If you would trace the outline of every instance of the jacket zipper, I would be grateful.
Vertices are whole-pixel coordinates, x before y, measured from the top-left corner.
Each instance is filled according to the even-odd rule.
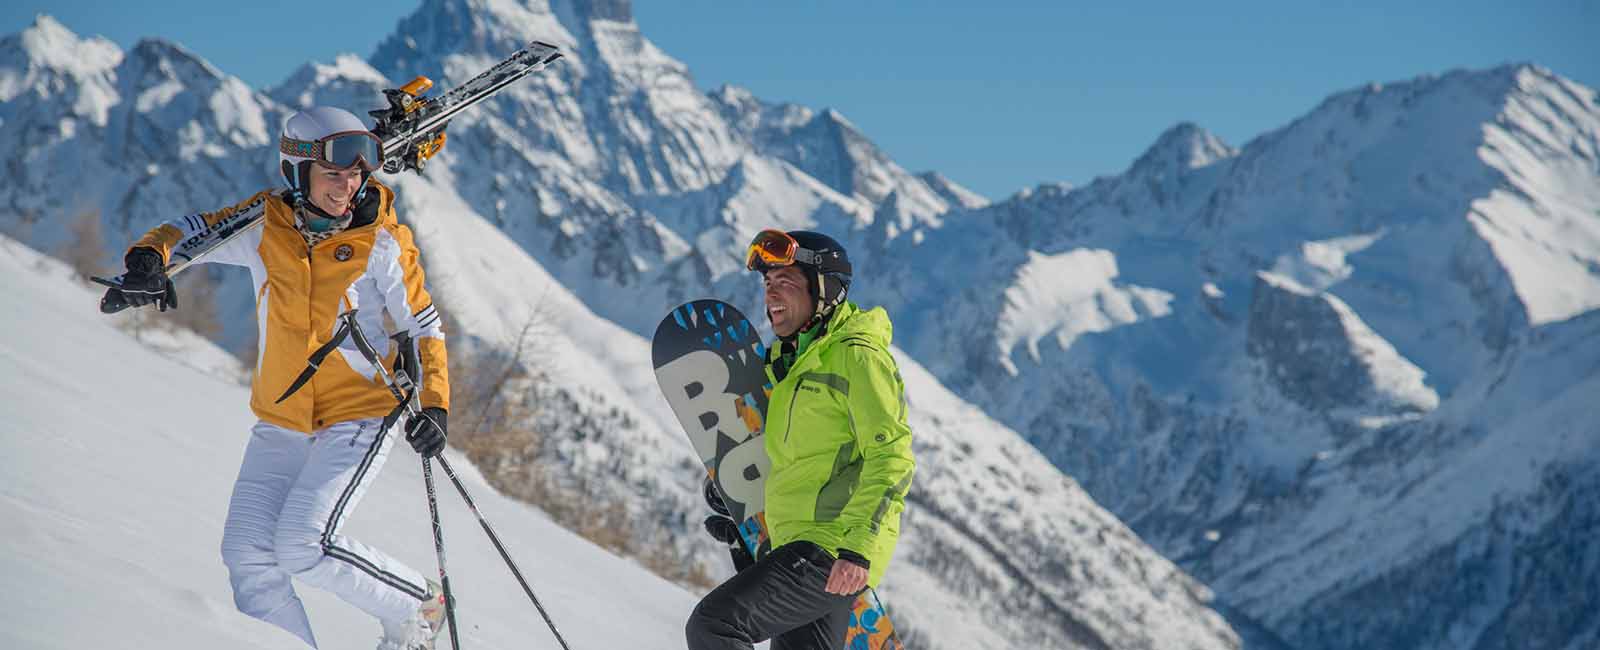
[[[798,393],[801,384],[803,384],[804,379],[797,379],[791,398],[791,402],[789,406],[787,415],[784,442],[786,444],[792,431],[792,424],[793,412],[798,401]]]

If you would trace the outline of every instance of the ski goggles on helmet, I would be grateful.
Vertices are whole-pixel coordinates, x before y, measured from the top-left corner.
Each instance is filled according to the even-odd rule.
[[[333,134],[313,141],[300,140],[285,135],[280,140],[280,151],[286,155],[312,159],[323,166],[339,170],[349,169],[359,164],[366,171],[372,171],[383,162],[381,140],[369,131],[347,131]]]
[[[815,266],[821,264],[821,257],[817,252],[801,247],[795,239],[783,231],[772,229],[762,230],[752,241],[747,252],[746,266],[748,270],[763,271],[799,264]]]

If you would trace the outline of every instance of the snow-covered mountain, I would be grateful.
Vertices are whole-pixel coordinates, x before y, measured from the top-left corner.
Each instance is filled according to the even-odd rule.
[[[710,294],[755,311],[756,285],[740,266],[739,247],[760,227],[815,228],[842,236],[858,264],[854,295],[895,315],[922,463],[901,556],[884,592],[929,647],[1234,646],[1233,634],[1205,607],[1205,593],[1092,503],[1062,469],[1164,554],[1214,588],[1233,625],[1260,647],[1586,647],[1599,643],[1600,565],[1587,543],[1597,491],[1596,316],[1600,293],[1600,117],[1594,91],[1530,64],[1457,72],[1340,92],[1298,120],[1235,148],[1192,124],[1175,125],[1125,171],[1078,188],[1044,184],[993,204],[934,172],[907,173],[837,111],[764,101],[733,85],[702,94],[686,68],[640,34],[627,2],[427,0],[371,57],[308,64],[275,88],[256,92],[171,43],[145,40],[126,53],[105,40],[80,38],[49,18],[0,41],[0,141],[10,182],[0,188],[0,228],[47,251],[67,241],[71,214],[98,207],[113,243],[172,215],[216,205],[272,184],[270,133],[286,112],[308,104],[378,105],[377,90],[425,73],[445,88],[534,37],[563,46],[569,58],[451,124],[451,144],[426,176],[398,178],[404,216],[418,231],[438,291],[466,328],[457,342],[505,346],[534,315],[552,330],[539,426],[558,434],[512,458],[563,469],[562,479],[637,505],[642,527],[712,568],[721,560],[698,540],[695,466],[650,378],[643,337],[673,304]],[[250,295],[222,292],[223,313],[247,314]],[[234,319],[221,338],[235,348],[252,328]]]
[[[541,323],[537,425],[547,434],[537,448],[514,450],[505,472],[529,461],[598,500],[626,503],[647,542],[671,546],[720,575],[728,571],[720,550],[700,536],[699,465],[653,384],[644,333],[677,301],[710,293],[754,306],[757,283],[739,267],[737,247],[759,228],[814,226],[843,234],[870,269],[873,250],[939,226],[951,203],[979,206],[984,200],[943,177],[906,173],[835,112],[755,104],[753,116],[781,110],[806,116],[789,137],[728,120],[722,92],[696,91],[683,67],[642,38],[624,3],[426,2],[369,61],[350,56],[304,67],[267,92],[252,91],[172,43],[144,41],[125,54],[106,42],[82,39],[46,16],[0,44],[0,139],[28,182],[0,188],[0,225],[32,245],[52,250],[70,237],[64,217],[90,207],[102,210],[111,246],[173,214],[214,207],[273,184],[270,127],[295,107],[327,101],[357,108],[378,103],[377,90],[425,73],[444,88],[475,73],[497,56],[535,37],[564,46],[569,58],[452,123],[450,145],[425,176],[395,177],[402,217],[416,229],[436,295],[460,326],[453,346],[507,347],[530,321]],[[882,592],[915,647],[1238,647],[1237,637],[1209,606],[1210,592],[1145,545],[1013,431],[950,393],[904,354],[920,467],[900,554]],[[249,296],[226,291],[221,311],[235,315],[222,339],[231,346],[246,336]],[[57,54],[84,48],[103,53],[90,63]],[[840,173],[820,180],[805,165]]]
[[[1512,65],[1361,88],[1334,95],[1306,116],[1234,150],[1193,124],[1175,126],[1124,172],[1077,189],[1044,185],[982,209],[946,218],[947,227],[889,246],[887,280],[864,287],[861,295],[920,325],[902,339],[905,349],[956,392],[1023,434],[1145,538],[1217,590],[1234,623],[1252,639],[1297,648],[1403,647],[1412,648],[1589,647],[1600,643],[1590,608],[1600,601],[1600,568],[1582,535],[1591,525],[1600,450],[1600,353],[1593,344],[1600,304],[1600,109],[1595,92],[1533,65]]]

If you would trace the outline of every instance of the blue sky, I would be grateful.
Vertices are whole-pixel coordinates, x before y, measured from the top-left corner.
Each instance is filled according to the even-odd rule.
[[[1459,68],[1530,60],[1593,88],[1600,87],[1600,3],[1593,0],[1381,3],[1330,2],[1122,3],[805,0],[801,1],[642,0],[634,8],[645,35],[688,65],[700,87],[739,83],[763,98],[838,109],[912,172],[934,169],[994,199],[1041,182],[1084,182],[1121,171],[1166,128],[1191,120],[1237,146],[1308,111],[1330,93],[1374,81],[1392,81]],[[102,34],[126,48],[147,35],[176,41],[259,88],[277,83],[307,59],[326,61],[345,50],[365,56],[420,2],[228,2],[182,0],[154,3],[13,0],[0,9],[0,33],[24,29],[37,13],[50,13],[79,34]]]

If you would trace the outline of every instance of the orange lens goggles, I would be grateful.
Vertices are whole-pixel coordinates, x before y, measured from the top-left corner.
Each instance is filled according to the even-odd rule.
[[[752,241],[748,249],[746,265],[748,270],[764,271],[794,264],[799,247],[797,242],[785,232],[773,229],[768,229],[760,232]]]

